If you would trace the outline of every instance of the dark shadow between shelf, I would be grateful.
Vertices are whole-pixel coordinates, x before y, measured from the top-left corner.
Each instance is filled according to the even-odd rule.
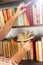
[[[25,60],[21,61],[22,62],[18,65],[43,65],[43,62],[36,61],[32,60]]]

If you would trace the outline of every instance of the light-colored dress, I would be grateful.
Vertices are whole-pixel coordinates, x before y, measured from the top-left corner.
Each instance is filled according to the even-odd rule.
[[[12,64],[17,65],[19,65],[14,62],[13,64],[10,58],[9,59],[4,57],[0,57],[0,65],[14,65]]]

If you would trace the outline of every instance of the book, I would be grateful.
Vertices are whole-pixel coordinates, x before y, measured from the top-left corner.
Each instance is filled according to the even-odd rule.
[[[42,25],[43,23],[43,5],[41,11],[42,9],[41,13],[42,11]]]
[[[3,12],[4,22],[7,23],[8,19],[7,18],[7,14],[6,9],[3,9],[2,12]]]
[[[42,7],[37,4],[36,5],[36,11],[37,21],[37,25],[43,24],[42,23]]]
[[[36,50],[37,55],[35,56],[37,56],[37,60],[42,62],[42,45],[41,41],[38,40],[36,44],[36,48],[37,52]]]
[[[26,9],[25,13],[26,11],[26,15],[29,21],[30,26],[34,25],[33,22],[33,17],[32,8],[32,4],[30,4],[30,5],[25,7]]]
[[[34,25],[37,25],[37,21],[36,10],[36,5],[33,4],[32,6],[33,14],[33,21]]]
[[[43,60],[43,37],[41,37],[42,49],[42,62]]]
[[[3,45],[3,50],[2,48],[3,52],[3,56],[6,57],[6,44],[4,40]]]
[[[3,56],[2,47],[2,40],[0,43],[0,56]]]
[[[23,14],[22,14],[18,16],[18,25],[20,26],[24,26]]]
[[[25,11],[23,14],[24,24],[24,26],[30,26],[29,21],[27,18]]]
[[[12,8],[8,8],[10,9],[6,9],[7,15],[7,19],[10,20],[12,16]]]
[[[36,40],[35,44],[36,50],[36,60],[39,60],[39,56],[38,49],[38,42]]]
[[[16,54],[15,53],[15,48],[14,44],[15,44],[13,39],[11,39],[12,49],[13,54],[12,55]]]
[[[0,27],[2,27],[5,23],[4,24],[4,19],[3,14],[1,9],[0,11]]]
[[[30,45],[30,59],[34,59],[34,51],[33,46],[34,44],[31,40]]]
[[[7,46],[8,52],[7,50],[8,56],[9,59],[11,56],[10,51],[13,51],[9,49],[11,48],[10,47],[11,41],[7,41]]]

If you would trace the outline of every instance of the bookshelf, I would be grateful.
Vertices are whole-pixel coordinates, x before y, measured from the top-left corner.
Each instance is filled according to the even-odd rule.
[[[19,33],[26,31],[24,30],[29,30],[34,32],[35,35],[39,34],[37,35],[40,36],[38,35],[43,36],[43,32],[42,27],[43,29],[43,24],[40,25],[36,25],[28,26],[13,26],[9,33],[8,34],[5,38],[7,39],[16,37]],[[16,2],[1,3],[0,4],[0,9],[5,9],[11,7],[12,7],[16,8],[18,4],[22,2],[23,1],[26,3],[30,1],[30,0],[25,1],[27,0],[20,0]],[[25,60],[21,61],[22,62],[18,65],[32,65],[30,64],[35,65],[42,65],[43,63],[43,62],[36,61],[32,60]]]
[[[26,0],[28,1],[24,0],[16,0],[18,1],[14,1],[10,2],[12,1],[5,3],[7,2],[0,2],[0,8],[11,7],[13,6],[16,7],[20,4],[19,3],[23,2],[27,3],[32,0]]]

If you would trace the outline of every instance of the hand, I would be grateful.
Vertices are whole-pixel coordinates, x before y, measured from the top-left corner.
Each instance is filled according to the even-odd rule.
[[[31,47],[30,43],[31,45],[31,41],[27,41],[24,45],[23,48],[28,51],[29,51]]]
[[[27,6],[23,3],[25,2],[21,3],[20,4],[17,8],[17,14],[19,15],[25,11],[26,9],[23,7]]]

